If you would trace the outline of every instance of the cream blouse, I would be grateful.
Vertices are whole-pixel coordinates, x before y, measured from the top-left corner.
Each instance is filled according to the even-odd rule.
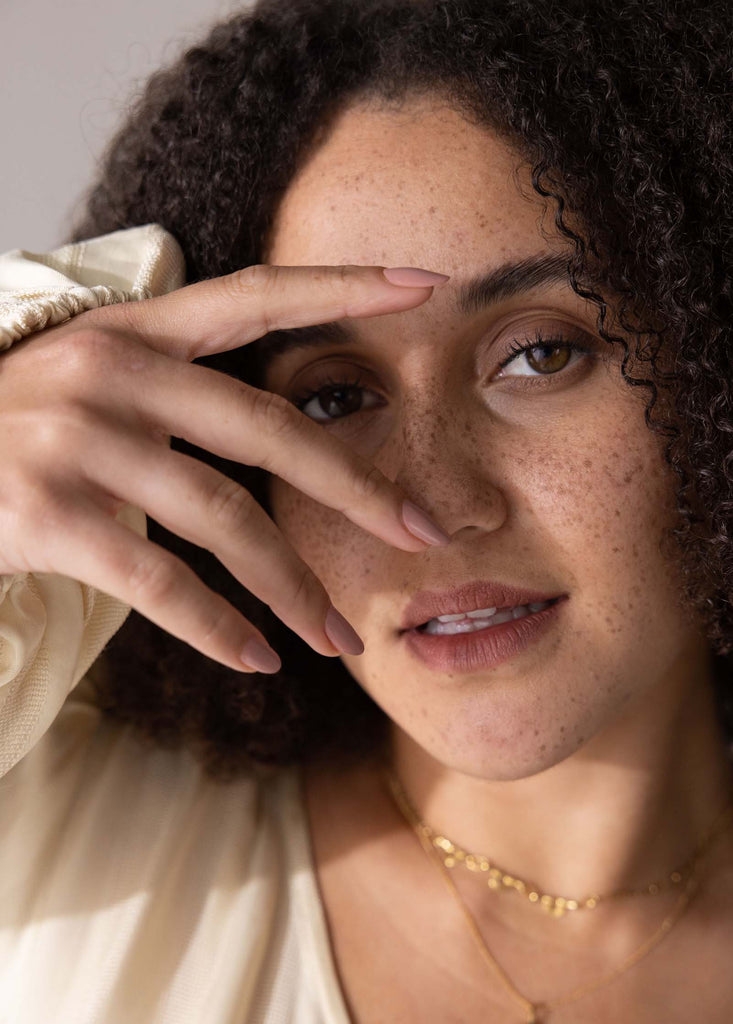
[[[167,751],[135,739],[129,726],[107,719],[92,702],[88,669],[130,611],[118,601],[70,578],[47,574],[0,576],[0,907],[0,1024],[348,1024],[315,875],[298,769],[259,769],[227,785],[209,780],[188,750]],[[0,351],[30,333],[97,306],[162,294],[184,284],[184,260],[175,239],[156,225],[147,225],[41,255],[19,250],[0,256]],[[129,505],[117,517],[144,535],[145,515]]]

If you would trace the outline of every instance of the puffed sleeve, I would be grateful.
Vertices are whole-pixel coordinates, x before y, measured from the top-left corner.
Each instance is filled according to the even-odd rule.
[[[129,605],[64,575],[22,573],[0,577],[0,775],[4,775],[30,750],[50,726],[67,697],[129,614]],[[139,300],[171,291],[185,283],[185,264],[176,239],[156,224],[117,232],[41,254],[16,250],[0,256],[0,351],[33,333],[66,320],[86,310],[118,302]],[[147,524],[143,511],[127,504],[116,518],[144,536]]]

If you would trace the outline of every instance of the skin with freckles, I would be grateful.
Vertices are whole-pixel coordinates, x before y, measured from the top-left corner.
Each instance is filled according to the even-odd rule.
[[[451,275],[451,281],[417,310],[358,323],[360,343],[348,352],[291,353],[271,367],[265,386],[291,397],[304,388],[324,386],[329,376],[362,374],[364,387],[379,396],[382,404],[324,424],[422,502],[453,539],[450,546],[416,555],[397,553],[314,501],[275,480],[274,515],[366,642],[363,656],[344,658],[349,670],[397,723],[436,758],[480,778],[524,778],[569,756],[644,688],[669,679],[695,650],[704,665],[704,643],[676,601],[678,583],[658,550],[673,495],[656,438],[644,425],[642,399],[620,379],[618,356],[599,338],[595,360],[582,356],[551,380],[528,367],[526,356],[514,360],[512,377],[491,381],[512,339],[525,340],[538,328],[594,338],[595,309],[562,284],[552,285],[470,317],[456,315],[451,301],[456,286],[489,265],[546,252],[551,245],[539,232],[540,205],[523,199],[511,180],[516,158],[446,112],[428,135],[422,121],[395,116],[388,132],[380,114],[362,115],[360,136],[348,131],[348,116],[294,182],[282,206],[268,259],[275,263],[366,263],[425,266]],[[475,578],[497,579],[571,597],[562,610],[562,624],[537,645],[495,669],[460,678],[437,676],[411,656],[398,632],[403,607],[418,589],[445,589]],[[428,151],[410,158],[418,132]]]
[[[368,264],[424,267],[450,276],[426,304],[408,312],[351,322],[354,342],[285,352],[268,365],[263,386],[289,398],[404,488],[451,536],[451,544],[412,554],[395,550],[275,477],[270,483],[274,518],[364,640],[365,654],[342,658],[349,671],[390,717],[389,757],[422,816],[461,844],[556,892],[574,895],[646,882],[682,863],[725,802],[730,778],[710,695],[710,653],[701,628],[682,605],[676,563],[663,547],[664,532],[674,523],[674,482],[662,459],[662,442],[644,423],[645,390],[629,388],[620,375],[621,351],[597,337],[596,307],[577,297],[565,281],[554,281],[468,314],[457,310],[456,291],[470,279],[508,262],[566,251],[549,214],[530,188],[528,168],[505,142],[436,98],[411,97],[398,107],[360,101],[340,113],[292,182],[278,212],[266,259],[273,264]],[[508,1020],[506,995],[486,987],[486,971],[437,877],[390,804],[372,764],[345,776],[314,765],[308,774],[308,796],[316,857],[342,975],[355,1020],[381,1020],[377,989],[404,951],[406,1020]],[[473,878],[455,874],[456,884],[516,983],[535,996],[584,983],[641,943],[672,905],[668,900],[601,911],[559,926],[517,900],[480,891]],[[413,656],[399,630],[403,610],[416,590],[449,588],[482,578],[567,596],[551,628],[517,655],[490,669],[442,674]],[[616,1020],[639,1004],[638,976],[631,975],[567,1011],[561,1020]],[[366,978],[360,937],[373,927],[391,935],[382,975]],[[413,975],[419,941],[441,919],[446,957]],[[693,912],[667,941],[667,964],[690,959]],[[372,921],[374,902],[355,904],[353,874],[391,896]],[[729,848],[717,847],[715,915],[724,904]],[[576,345],[574,350],[537,350],[547,340]],[[512,358],[512,346],[534,340],[535,348]],[[309,397],[335,383],[352,390]],[[648,998],[649,1021],[660,1007]]]

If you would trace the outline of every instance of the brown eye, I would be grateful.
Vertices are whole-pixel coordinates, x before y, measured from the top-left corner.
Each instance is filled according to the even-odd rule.
[[[360,410],[362,405],[362,389],[352,385],[347,386],[322,388],[315,397],[317,405],[322,413],[331,418],[336,418],[354,413]]]
[[[501,363],[498,377],[520,376],[524,377],[557,375],[563,372],[570,364],[591,356],[591,352],[586,346],[563,339],[553,339],[543,340],[537,337],[522,344],[515,342],[510,349],[510,355]]]
[[[344,380],[329,379],[327,383],[304,393],[291,399],[298,409],[316,422],[325,423],[334,422],[364,411],[375,408],[383,403],[378,394],[366,387],[360,379]]]
[[[570,350],[566,347],[553,347],[549,345],[542,345],[528,350],[526,354],[527,364],[536,372],[544,374],[553,373],[563,369],[570,361]]]

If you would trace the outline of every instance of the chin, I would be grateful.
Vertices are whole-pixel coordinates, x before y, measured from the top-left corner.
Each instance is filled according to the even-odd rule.
[[[430,751],[431,755],[448,767],[463,774],[488,781],[505,782],[529,778],[551,769],[574,754],[577,748],[564,750],[552,749],[536,749],[506,751],[501,753],[494,749],[467,746],[461,751],[448,750]]]
[[[429,721],[424,723],[420,735],[411,732],[413,740],[441,764],[468,775],[489,781],[514,781],[530,777],[550,769],[574,755],[584,746],[592,732],[587,723],[544,720],[540,725],[525,716],[520,721],[511,716],[490,715],[481,722],[474,719],[466,721],[457,716],[449,723],[434,724],[433,731]]]

